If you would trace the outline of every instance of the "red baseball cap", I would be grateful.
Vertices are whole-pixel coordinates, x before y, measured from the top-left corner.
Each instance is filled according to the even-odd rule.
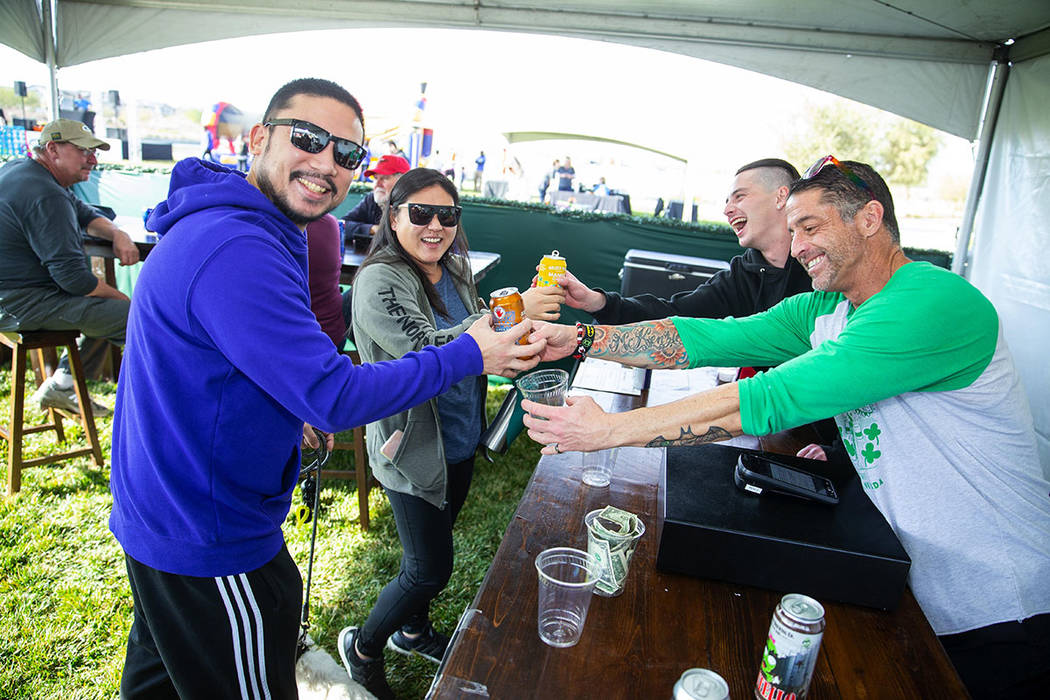
[[[365,171],[364,176],[371,177],[377,174],[383,175],[400,174],[408,172],[411,168],[410,164],[405,158],[395,155],[382,155],[375,167]]]

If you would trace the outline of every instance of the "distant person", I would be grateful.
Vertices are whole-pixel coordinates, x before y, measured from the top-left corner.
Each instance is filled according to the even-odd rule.
[[[308,277],[310,296],[310,307],[322,330],[332,341],[339,351],[345,345],[347,328],[343,311],[343,301],[340,289],[340,279],[342,268],[340,233],[337,220],[329,213],[321,218],[307,224],[305,231],[308,245]]]
[[[539,188],[540,194],[540,201],[544,203],[547,199],[547,194],[551,181],[560,165],[560,160],[555,159],[552,164],[551,168],[546,172]]]
[[[566,156],[564,164],[558,166],[555,170],[555,174],[558,179],[558,191],[573,191],[573,183],[575,176],[575,171],[571,162],[571,158]]]
[[[607,196],[611,193],[606,183],[605,177],[600,177],[599,181],[592,189],[592,193],[601,196]]]
[[[401,175],[409,171],[411,167],[407,160],[397,155],[383,155],[374,167],[365,171],[365,177],[374,177],[374,186],[372,192],[367,193],[355,207],[343,217],[344,227],[344,240],[347,247],[352,247],[354,237],[363,238],[373,236],[381,219],[382,207],[387,203],[390,191]]]
[[[387,140],[388,155],[394,155],[406,160],[409,160],[407,155],[398,145],[395,140]]]
[[[121,682],[121,698],[296,698],[295,661],[302,600],[302,578],[285,545],[282,530],[301,465],[301,441],[317,446],[311,425],[329,433],[368,423],[427,401],[463,379],[489,372],[512,375],[537,363],[515,359],[542,351],[543,345],[515,346],[530,322],[497,334],[484,317],[456,339],[378,365],[356,366],[323,334],[309,305],[307,226],[340,205],[365,153],[362,109],[345,89],[327,80],[301,79],[280,87],[249,135],[254,164],[248,175],[196,159],[181,160],[172,171],[169,196],[154,209],[148,225],[163,235],[137,281],[113,424],[110,527],[124,551],[134,610]]]
[[[88,180],[97,162],[95,149],[109,150],[110,144],[94,136],[83,122],[60,118],[45,125],[30,158],[12,160],[0,167],[0,331],[79,330],[84,336],[124,344],[130,301],[125,294],[96,278],[84,253],[81,228],[94,236],[112,241],[114,252],[123,266],[139,262],[139,252],[129,235],[71,193],[70,186]],[[67,357],[63,357],[55,373],[42,384],[31,399],[44,407],[80,412]],[[106,416],[111,409],[92,401],[92,413]]]
[[[485,151],[481,151],[479,156],[475,160],[474,185],[475,191],[480,192],[486,160]]]

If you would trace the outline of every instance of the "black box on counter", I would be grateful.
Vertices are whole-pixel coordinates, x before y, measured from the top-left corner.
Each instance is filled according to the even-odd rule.
[[[822,462],[775,454],[777,461],[832,479],[839,496],[839,504],[831,506],[777,494],[753,495],[738,488],[734,482],[734,470],[740,453],[766,454],[758,451],[720,445],[668,448],[661,483],[664,507],[657,565],[660,570],[725,581],[884,609],[893,609],[898,603],[905,587],[911,561],[890,526],[865,493],[854,469],[849,463]]]
[[[629,249],[626,254],[621,272],[621,294],[626,297],[648,292],[658,297],[667,298],[678,292],[691,291],[707,281],[718,272],[729,268],[729,264],[721,260],[703,258],[635,249]]]

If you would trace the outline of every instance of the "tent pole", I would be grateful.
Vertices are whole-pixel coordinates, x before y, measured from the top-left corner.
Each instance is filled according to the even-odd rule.
[[[45,50],[45,55],[49,73],[51,105],[51,120],[57,119],[60,115],[60,105],[57,78],[57,69],[54,14],[56,0],[44,0],[41,4],[42,16],[42,27]]]
[[[970,247],[977,210],[985,181],[991,148],[1010,67],[1006,52],[1007,47],[1000,47],[989,69],[988,89],[984,105],[978,137],[978,146],[973,173],[965,206],[952,265],[952,271],[967,278],[970,276]]]

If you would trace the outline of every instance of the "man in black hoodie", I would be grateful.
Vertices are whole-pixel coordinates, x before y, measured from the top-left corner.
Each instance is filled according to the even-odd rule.
[[[587,311],[601,324],[624,324],[676,316],[712,318],[748,316],[769,309],[786,297],[813,290],[810,277],[802,266],[790,256],[790,242],[784,209],[790,184],[799,177],[797,170],[786,161],[778,159],[763,159],[745,165],[737,171],[724,212],[745,251],[731,260],[729,269],[720,272],[692,291],[678,293],[666,300],[647,293],[625,298],[618,293],[589,288],[570,273],[564,277],[564,303],[571,307]]]

